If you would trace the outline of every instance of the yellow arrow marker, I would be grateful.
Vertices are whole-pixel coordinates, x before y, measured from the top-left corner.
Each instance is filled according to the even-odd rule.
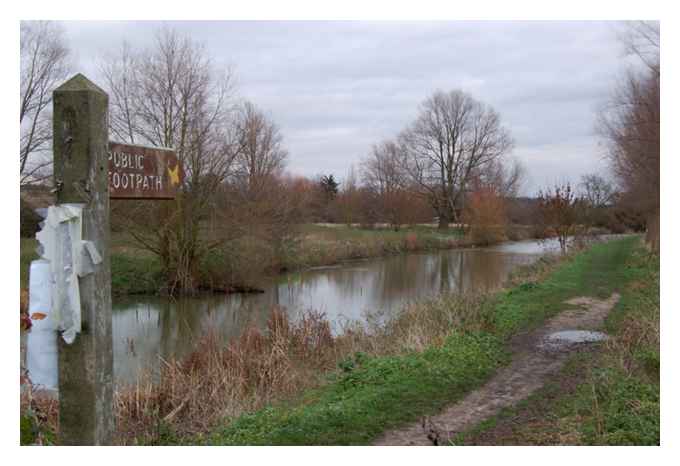
[[[169,166],[167,169],[170,176],[170,181],[172,186],[179,184],[179,164],[177,164],[174,169],[174,170],[169,168]]]

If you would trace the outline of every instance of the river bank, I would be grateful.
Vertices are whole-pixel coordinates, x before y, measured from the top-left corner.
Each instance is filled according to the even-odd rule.
[[[382,432],[434,413],[484,382],[500,367],[509,362],[508,342],[511,336],[533,329],[557,312],[565,300],[583,295],[605,298],[630,279],[626,265],[640,240],[630,238],[597,245],[544,271],[538,280],[528,280],[468,308],[464,318],[457,317],[446,329],[448,334],[442,341],[435,339],[419,349],[407,348],[395,354],[351,359],[349,370],[343,370],[329,383],[300,397],[296,402],[271,405],[252,414],[244,415],[228,423],[202,439],[207,444],[234,445],[355,445],[369,443]]]
[[[223,292],[254,291],[260,288],[264,281],[284,272],[297,271],[315,267],[336,265],[344,261],[380,257],[405,253],[431,251],[476,246],[481,246],[465,236],[462,230],[454,227],[442,230],[428,226],[418,226],[402,227],[398,232],[388,228],[366,228],[337,225],[332,226],[307,224],[300,226],[296,240],[291,242],[277,255],[266,245],[253,238],[243,239],[213,251],[201,264],[200,282],[203,289],[209,292]],[[163,289],[162,269],[158,257],[148,251],[138,248],[128,235],[113,232],[111,238],[111,260],[112,294],[118,296],[141,294],[156,295]],[[22,290],[26,288],[28,281],[28,267],[31,260],[37,259],[37,240],[21,237],[20,246],[20,281]],[[507,238],[514,240],[531,238],[533,234],[530,227],[515,226],[508,228]]]
[[[553,312],[555,304],[575,293],[604,293],[618,285],[623,262],[635,245],[635,237],[596,246],[588,251],[566,258],[541,260],[515,278],[510,288],[500,293],[471,295],[445,294],[410,305],[386,326],[368,331],[361,327],[347,328],[341,335],[333,336],[328,322],[320,314],[309,314],[302,321],[292,322],[282,313],[273,313],[265,333],[253,328],[225,347],[209,335],[189,357],[167,363],[161,375],[162,384],[142,383],[116,393],[120,443],[319,444],[363,444],[385,429],[437,410],[483,382],[508,359],[505,343],[511,335],[539,324]]]

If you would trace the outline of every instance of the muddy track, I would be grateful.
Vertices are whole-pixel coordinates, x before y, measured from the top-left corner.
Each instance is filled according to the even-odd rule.
[[[547,379],[561,368],[570,354],[588,343],[577,343],[547,344],[547,336],[557,332],[571,330],[596,330],[603,325],[605,318],[620,297],[615,292],[609,299],[602,300],[586,297],[575,298],[565,302],[570,307],[557,315],[541,327],[529,333],[518,335],[511,340],[510,347],[513,353],[512,363],[502,369],[485,385],[470,393],[462,400],[434,416],[424,418],[419,422],[399,429],[387,431],[373,443],[376,445],[447,445],[456,434],[471,428],[480,422],[496,414],[502,409],[513,405],[526,398],[545,383]]]

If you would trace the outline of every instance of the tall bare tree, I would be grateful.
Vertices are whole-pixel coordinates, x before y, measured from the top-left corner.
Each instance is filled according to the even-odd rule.
[[[629,207],[647,215],[648,243],[655,249],[659,249],[660,163],[660,34],[659,24],[655,22],[636,22],[627,24],[627,31],[624,37],[625,50],[637,57],[642,69],[629,69],[612,94],[607,105],[603,108],[599,116],[598,129],[607,144],[607,152],[614,173],[622,190],[622,200]]]
[[[238,146],[229,180],[232,191],[231,198],[224,201],[233,205],[231,210],[246,228],[248,235],[259,238],[264,241],[273,248],[272,260],[277,261],[284,255],[285,246],[295,235],[295,221],[299,215],[300,199],[293,190],[289,188],[289,179],[283,177],[288,155],[283,143],[283,135],[274,120],[251,102],[246,101],[239,106],[234,123],[235,136]]]
[[[659,55],[661,42],[660,39],[660,26],[659,22],[653,21],[633,21],[625,23],[623,32],[621,35],[621,40],[623,44],[625,53],[637,57],[644,66],[650,70],[653,74],[660,75],[660,59]]]
[[[616,194],[613,185],[600,175],[596,174],[588,174],[582,176],[579,186],[581,190],[581,196],[588,206],[594,208],[603,208],[609,206],[614,200]]]
[[[373,146],[371,152],[362,163],[362,169],[363,181],[365,185],[380,195],[387,194],[405,188],[407,184],[406,174],[403,168],[405,164],[404,159],[404,153],[395,141],[387,140]]]
[[[448,92],[437,91],[421,104],[419,116],[411,125],[400,134],[399,140],[406,153],[404,168],[414,186],[417,186],[420,193],[427,198],[439,216],[439,228],[445,228],[450,221],[457,221],[460,201],[466,190],[466,186],[475,170],[501,158],[512,150],[513,142],[508,131],[502,126],[500,115],[491,107],[476,100],[469,94],[456,90]]]
[[[22,21],[20,28],[20,122],[21,133],[20,150],[20,177],[21,185],[46,178],[50,174],[44,170],[51,165],[51,156],[45,153],[51,149],[52,128],[51,113],[52,91],[67,78],[70,67],[68,60],[69,51],[66,45],[62,29],[56,23],[45,21]]]
[[[420,207],[415,197],[416,195],[410,187],[410,182],[404,169],[405,163],[405,152],[395,141],[387,140],[373,146],[371,152],[362,162],[362,179],[365,186],[372,195],[373,202],[369,217],[386,221],[396,230],[403,224],[411,222],[418,216],[414,214],[414,210]]]
[[[149,49],[137,52],[124,44],[118,54],[108,57],[101,67],[107,89],[111,97],[110,116],[111,134],[125,142],[174,148],[185,172],[184,182],[175,201],[164,203],[138,202],[135,216],[130,208],[122,218],[132,223],[130,231],[140,244],[160,256],[167,278],[170,292],[190,292],[196,290],[199,260],[209,251],[225,241],[228,237],[218,230],[218,218],[213,208],[215,195],[231,173],[233,162],[243,148],[232,123],[234,115],[233,92],[233,75],[230,69],[219,71],[213,66],[204,46],[171,29],[165,28],[157,30],[154,45]]]
[[[245,102],[239,109],[235,124],[235,130],[240,150],[236,154],[232,176],[235,184],[241,188],[245,197],[251,200],[261,195],[273,179],[281,176],[286,164],[288,153],[283,146],[283,137],[277,125],[251,102]]]
[[[342,188],[333,202],[336,220],[345,223],[349,226],[355,223],[362,223],[364,219],[364,209],[367,205],[365,192],[359,184],[359,180],[355,168],[351,165],[344,180],[341,184]]]
[[[525,170],[522,164],[516,160],[507,160],[497,159],[481,166],[472,172],[471,181],[467,183],[474,189],[487,188],[491,189],[500,197],[506,199],[516,197],[524,179]]]
[[[139,63],[140,53],[135,51],[128,42],[123,42],[117,51],[106,56],[100,67],[100,71],[104,77],[109,93],[109,126],[111,138],[120,141],[129,141],[132,145],[136,142],[138,119],[138,96],[142,91],[136,87],[140,86],[138,73],[141,67]]]

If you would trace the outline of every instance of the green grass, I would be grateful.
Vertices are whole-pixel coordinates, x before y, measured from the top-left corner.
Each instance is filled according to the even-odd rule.
[[[412,353],[401,356],[374,358],[362,358],[360,354],[343,365],[343,370],[327,387],[308,393],[300,405],[269,407],[250,415],[245,415],[207,439],[208,444],[251,445],[356,445],[368,443],[385,429],[435,411],[451,401],[456,399],[488,377],[505,357],[498,339],[488,334],[452,334],[441,347],[431,348],[421,353]]]
[[[604,298],[609,296],[626,277],[625,263],[638,240],[635,236],[620,240],[596,244],[586,252],[577,255],[545,279],[537,283],[528,282],[499,294],[495,312],[495,322],[497,334],[508,337],[519,330],[533,328],[562,309],[564,301],[574,296],[585,295]]]
[[[28,238],[20,238],[20,285],[22,289],[28,287],[28,272],[31,261],[38,259],[38,255],[36,252],[36,248],[38,244],[37,240]]]
[[[121,253],[111,253],[111,287],[113,295],[148,294],[154,294],[158,292],[163,285],[160,262],[157,257],[148,255],[133,255]]]
[[[135,250],[124,247],[119,239],[112,240],[111,267],[111,283],[113,295],[138,294],[153,294],[159,291],[162,284],[159,261],[156,257],[143,251]],[[27,288],[30,262],[39,258],[35,251],[38,245],[37,240],[29,238],[20,238],[20,288]]]
[[[341,364],[339,373],[332,376],[327,384],[306,394],[299,400],[273,405],[229,422],[202,441],[210,444],[231,445],[354,445],[367,444],[384,430],[418,419],[458,399],[487,380],[496,369],[509,359],[503,343],[515,332],[535,326],[561,309],[564,299],[584,294],[605,295],[614,289],[623,273],[622,269],[637,240],[631,238],[596,245],[563,264],[543,282],[521,285],[498,295],[492,314],[492,332],[462,332],[454,329],[444,344],[419,353],[414,352],[395,356],[370,357],[359,355]]]
[[[637,245],[617,274],[620,281],[621,299],[608,316],[604,329],[613,337],[600,353],[574,354],[554,380],[515,407],[505,409],[500,413],[457,437],[453,444],[486,444],[491,439],[502,444],[651,445],[658,445],[660,441],[660,388],[659,384],[660,362],[659,335],[659,257],[646,252],[641,246]],[[525,426],[522,419],[532,419]]]
[[[624,290],[621,300],[607,319],[605,329],[617,338],[590,369],[588,382],[583,384],[570,406],[585,418],[581,429],[584,443],[602,445],[658,445],[660,441],[660,350],[659,342],[660,302],[659,292],[660,278],[659,255],[648,255],[640,248],[629,262],[626,270],[630,285]]]

